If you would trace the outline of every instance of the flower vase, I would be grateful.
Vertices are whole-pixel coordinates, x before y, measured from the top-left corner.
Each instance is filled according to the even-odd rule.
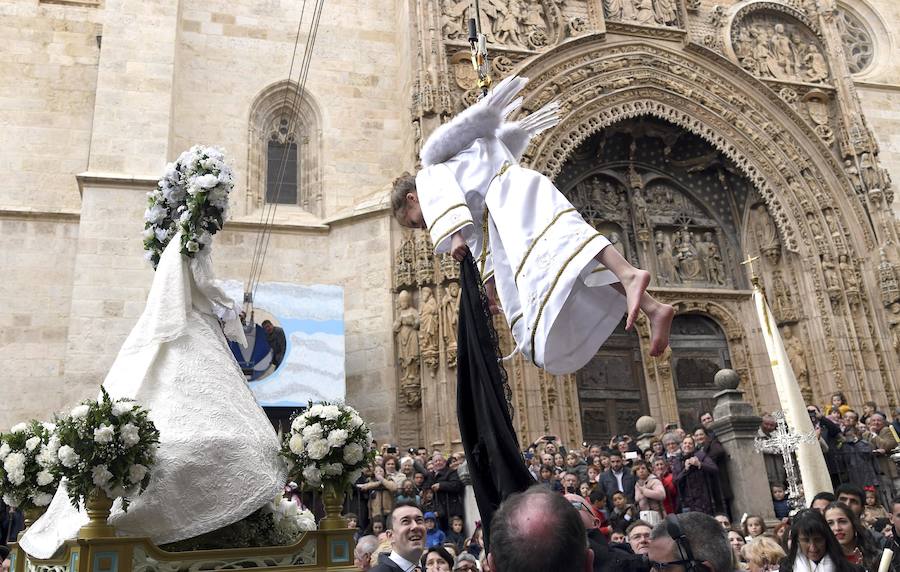
[[[87,539],[110,538],[115,537],[115,531],[113,527],[108,524],[108,520],[113,502],[102,489],[94,488],[88,496],[85,502],[85,507],[90,521],[80,529],[78,533],[78,539]]]
[[[325,518],[320,521],[319,526],[319,530],[338,530],[347,528],[347,523],[341,516],[345,494],[345,490],[340,483],[330,482],[324,482],[323,502],[326,514]]]

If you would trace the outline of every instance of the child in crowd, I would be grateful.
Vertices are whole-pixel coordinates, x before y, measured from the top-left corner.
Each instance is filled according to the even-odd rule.
[[[886,518],[890,518],[890,514],[885,509],[878,501],[876,491],[874,487],[867,486],[865,489],[865,506],[862,518],[865,525],[874,529],[875,522],[879,519]]]
[[[437,527],[436,520],[436,514],[433,512],[426,512],[424,515],[424,522],[426,530],[426,547],[431,548],[435,546],[439,546],[443,544],[445,539],[445,534]]]
[[[617,531],[624,531],[638,516],[637,510],[633,505],[628,503],[628,499],[624,492],[620,491],[615,491],[612,496],[612,503],[613,507],[609,517],[609,525],[612,530]]]
[[[458,516],[453,516],[450,520],[450,529],[445,536],[445,543],[452,543],[456,548],[456,552],[459,553],[463,551],[466,538],[463,531],[464,523],[462,518]]]
[[[420,495],[421,501],[420,505],[423,512],[429,512],[436,513],[438,509],[434,500],[434,493],[432,489],[426,489],[422,490]]]
[[[347,524],[347,528],[354,530],[354,540],[356,540],[360,537],[359,522],[358,516],[354,513],[346,513],[343,517]]]
[[[748,515],[744,521],[743,526],[743,530],[746,542],[750,542],[755,537],[763,535],[766,531],[766,525],[764,520],[761,516],[755,515]]]
[[[784,487],[780,485],[774,484],[771,487],[771,493],[773,501],[773,506],[776,518],[781,519],[788,517],[791,509],[790,504],[785,495]]]
[[[610,548],[617,548],[622,549],[627,551],[630,549],[626,547],[626,536],[624,532],[618,530],[614,530],[610,536]]]

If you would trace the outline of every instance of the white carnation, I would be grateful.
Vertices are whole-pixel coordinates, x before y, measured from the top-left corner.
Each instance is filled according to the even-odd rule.
[[[4,503],[13,508],[17,507],[22,502],[20,498],[11,494],[4,494],[2,498]]]
[[[315,404],[317,405],[313,405],[307,412],[307,415],[312,416],[321,416],[322,412],[322,410],[324,406],[320,404]]]
[[[98,428],[94,429],[94,441],[99,444],[104,444],[112,442],[115,437],[115,431],[114,426],[102,424]]]
[[[326,419],[331,420],[338,418],[341,414],[340,410],[337,406],[333,405],[328,405],[326,406],[322,406],[322,409],[320,415]]]
[[[41,467],[48,469],[54,466],[57,462],[57,451],[48,445],[41,448],[41,450],[35,459]]]
[[[347,441],[348,433],[346,430],[340,429],[336,429],[331,431],[327,438],[328,445],[332,448],[342,447]]]
[[[28,427],[26,423],[18,423],[11,428],[11,433],[22,433],[27,431]]]
[[[0,461],[4,460],[10,452],[11,448],[9,444],[5,442],[3,442],[0,446]]]
[[[54,478],[51,472],[47,470],[41,470],[37,475],[37,484],[40,486],[44,486],[48,485],[53,482]]]
[[[32,500],[35,506],[43,507],[49,505],[53,498],[53,495],[49,493],[38,493],[31,496]]]
[[[325,457],[329,453],[330,449],[328,442],[324,439],[318,439],[311,442],[307,445],[307,451],[310,458],[315,460],[319,460]]]
[[[56,426],[54,423],[50,422],[42,422],[41,424],[43,428],[49,432],[53,432],[55,430]]]
[[[89,406],[84,404],[77,406],[71,411],[70,415],[74,418],[78,419],[85,418],[89,412]]]
[[[292,431],[298,432],[301,431],[305,424],[307,418],[302,415],[295,418],[292,423],[291,426]]]
[[[25,468],[26,458],[24,454],[19,452],[13,452],[8,455],[4,461],[4,469],[7,474],[7,479],[14,485],[19,485],[23,483],[25,479]]]
[[[135,402],[131,401],[118,401],[112,405],[112,415],[117,417],[129,412],[133,410],[135,406]]]
[[[141,464],[134,464],[129,469],[129,481],[133,483],[139,483],[143,480],[146,475],[148,468]]]
[[[291,436],[289,443],[289,448],[294,454],[299,455],[303,454],[304,448],[304,441],[301,435],[296,433]]]
[[[363,420],[358,415],[354,414],[350,417],[349,426],[351,429],[355,429],[359,427],[363,424]]]
[[[352,442],[344,447],[343,456],[343,461],[347,464],[352,466],[362,461],[364,454],[363,447],[356,443]]]
[[[92,468],[92,480],[94,484],[99,487],[106,487],[113,476],[105,463]]]
[[[140,439],[139,431],[137,427],[131,423],[127,423],[120,428],[120,439],[127,449],[139,443]]]
[[[80,457],[71,446],[64,445],[59,448],[57,455],[62,465],[68,468],[74,467],[79,461]]]
[[[168,210],[162,205],[157,204],[145,210],[144,219],[152,224],[156,224],[165,219],[168,214]]]
[[[210,189],[216,186],[219,182],[217,176],[212,174],[206,174],[195,179],[194,183],[198,186],[203,189]]]
[[[303,470],[302,474],[305,481],[309,484],[314,486],[320,484],[321,474],[319,470],[314,466],[309,466]]]
[[[28,451],[34,451],[41,443],[41,437],[37,436],[34,436],[26,440],[25,446]]]
[[[302,432],[303,437],[308,440],[321,438],[323,431],[323,429],[320,423],[315,423],[305,427]]]

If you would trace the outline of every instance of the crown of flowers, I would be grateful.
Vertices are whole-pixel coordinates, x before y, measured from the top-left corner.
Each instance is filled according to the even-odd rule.
[[[226,163],[224,153],[218,148],[195,145],[181,154],[174,163],[169,163],[155,190],[148,193],[148,205],[144,215],[143,245],[146,252],[145,257],[156,269],[162,253],[173,237],[181,230],[181,253],[191,257],[211,243],[212,236],[222,228],[227,214],[228,195],[233,188],[233,172]]]

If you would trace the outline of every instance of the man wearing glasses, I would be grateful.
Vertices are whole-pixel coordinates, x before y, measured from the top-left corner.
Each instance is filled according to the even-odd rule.
[[[730,572],[734,570],[733,554],[724,531],[719,523],[711,516],[697,512],[690,512],[676,515],[671,515],[653,529],[648,550],[648,555],[655,572]]]
[[[646,557],[639,555],[631,554],[621,550],[611,550],[605,536],[600,530],[601,516],[591,503],[579,495],[571,494],[565,494],[565,498],[577,511],[587,531],[588,544],[594,554],[593,565],[594,572],[614,570],[618,572],[649,572],[650,564]],[[649,543],[650,528],[640,520],[634,524],[642,524],[646,531]]]

